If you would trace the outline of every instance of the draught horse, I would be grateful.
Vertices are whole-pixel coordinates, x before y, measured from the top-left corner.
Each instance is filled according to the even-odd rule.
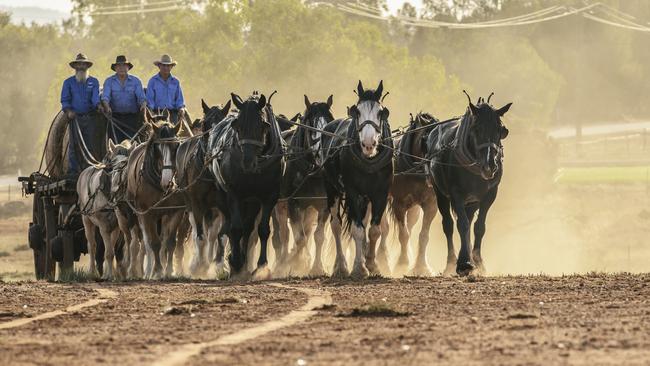
[[[233,93],[231,97],[235,107],[239,110],[238,114],[225,120],[226,125],[221,123],[211,129],[208,149],[213,159],[209,169],[226,197],[226,207],[220,208],[225,217],[224,227],[229,236],[231,251],[229,258],[231,277],[245,277],[245,269],[248,253],[248,241],[254,227],[257,215],[262,210],[258,226],[258,234],[260,241],[260,255],[253,276],[257,279],[270,278],[270,271],[268,267],[267,244],[270,233],[270,216],[279,196],[284,163],[283,153],[285,149],[279,126],[271,106],[264,95],[254,94],[245,101]]]
[[[176,235],[184,215],[185,209],[184,202],[181,194],[174,192],[175,155],[179,144],[177,137],[181,124],[172,125],[168,120],[170,115],[152,117],[147,110],[144,121],[153,129],[147,141],[137,146],[130,155],[127,165],[127,201],[137,216],[142,233],[148,258],[148,264],[145,271],[145,277],[158,279],[164,276],[171,276],[173,269],[173,257],[175,248],[177,244]],[[177,273],[182,273],[182,257],[177,256]],[[161,254],[166,261],[163,274]],[[183,243],[177,243],[182,247]]]
[[[480,272],[485,272],[481,252],[482,240],[486,230],[485,224],[488,211],[496,198],[503,171],[503,147],[501,141],[507,137],[508,130],[501,120],[513,103],[509,103],[498,109],[489,104],[489,100],[474,105],[466,92],[470,104],[463,117],[439,124],[430,132],[427,142],[427,156],[430,160],[429,173],[432,178],[449,252],[453,253],[453,219],[450,208],[455,212],[457,219],[456,225],[462,241],[458,258],[448,255],[448,267],[456,261],[456,273],[462,276],[470,274],[475,268]],[[478,214],[474,228],[474,245],[472,250],[470,242],[470,230],[474,215],[478,209]]]
[[[335,120],[328,124],[325,130],[338,136],[323,135],[322,140],[327,198],[327,202],[331,215],[331,227],[336,243],[336,257],[332,277],[348,277],[348,270],[341,240],[342,231],[340,205],[342,199],[345,204],[347,224],[355,243],[355,256],[354,265],[351,275],[356,278],[366,278],[370,273],[379,274],[375,258],[376,245],[381,233],[380,224],[386,207],[393,174],[392,158],[393,154],[393,145],[390,126],[388,120],[389,110],[382,105],[383,82],[380,82],[376,90],[365,90],[360,80],[357,87],[358,102],[349,108],[349,117],[343,120]],[[365,218],[369,202],[371,206],[370,226],[367,236]]]

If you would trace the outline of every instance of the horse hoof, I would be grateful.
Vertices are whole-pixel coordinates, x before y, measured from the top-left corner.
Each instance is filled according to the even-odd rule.
[[[408,270],[409,266],[409,261],[407,257],[401,257],[401,255],[397,262],[395,267],[394,272],[399,275],[405,274]]]
[[[351,278],[358,280],[364,279],[369,277],[370,273],[368,269],[365,265],[366,264],[361,264],[359,265],[355,265],[351,274]]]
[[[346,278],[349,276],[349,272],[347,268],[347,265],[343,261],[341,265],[337,260],[337,262],[333,270],[331,278],[337,278],[341,279]]]
[[[474,265],[470,262],[462,262],[457,264],[456,268],[456,272],[459,276],[463,277],[469,275],[474,269]]]
[[[271,280],[271,272],[267,265],[263,265],[265,266],[259,267],[252,273],[252,279],[255,281]]]
[[[369,261],[367,262],[366,263],[366,267],[370,275],[381,275],[381,273],[378,266],[377,265],[374,261]]]
[[[416,265],[409,273],[410,276],[419,277],[429,277],[433,276],[433,274],[429,267],[426,265]]]
[[[248,281],[250,278],[250,274],[247,270],[243,270],[239,272],[232,274],[231,272],[230,280],[234,281],[243,282]]]
[[[324,267],[314,267],[309,272],[309,276],[312,277],[322,277],[327,276],[327,274],[323,268]]]

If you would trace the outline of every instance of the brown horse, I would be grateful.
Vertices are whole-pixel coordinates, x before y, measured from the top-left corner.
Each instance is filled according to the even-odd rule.
[[[423,159],[426,153],[425,147],[426,137],[437,121],[433,116],[420,112],[411,122],[405,134],[397,144],[397,153],[394,160],[395,170],[391,192],[391,211],[398,228],[401,251],[395,269],[395,274],[407,274],[421,276],[431,276],[432,274],[426,258],[426,252],[430,226],[437,212],[436,197],[430,183],[428,182]],[[419,216],[418,205],[423,213],[422,228],[419,235],[417,256],[415,266],[409,270],[410,263],[408,253],[409,236]]]
[[[152,117],[147,110],[145,122],[151,126],[152,132],[146,142],[136,147],[129,157],[127,165],[127,198],[129,205],[137,215],[148,257],[148,264],[145,273],[145,278],[161,278],[163,274],[163,268],[161,258],[161,252],[166,261],[165,276],[171,276],[173,268],[173,257],[177,230],[183,218],[185,209],[182,195],[174,191],[174,183],[173,179],[175,172],[174,158],[179,144],[177,136],[181,124],[173,125],[168,122],[169,115],[165,114],[161,116]],[[177,273],[182,272],[182,268],[177,268]],[[154,262],[152,267],[152,258]]]

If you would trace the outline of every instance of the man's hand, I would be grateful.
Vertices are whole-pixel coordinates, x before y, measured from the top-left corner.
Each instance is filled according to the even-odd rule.
[[[184,108],[180,108],[178,112],[178,119],[179,121],[183,120],[186,113],[186,109]]]
[[[74,120],[76,117],[76,113],[72,110],[69,109],[64,112],[69,120]]]
[[[112,111],[109,104],[107,102],[103,101],[102,102],[100,105],[100,108],[104,107],[103,108],[103,110],[105,114],[110,115],[112,114]]]

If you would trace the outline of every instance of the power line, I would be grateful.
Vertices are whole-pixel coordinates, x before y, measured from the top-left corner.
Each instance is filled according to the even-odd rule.
[[[126,10],[118,11],[94,12],[92,12],[88,15],[93,16],[115,15],[130,14],[146,13],[155,12],[175,10],[188,9],[184,7],[176,5],[171,6],[159,8],[141,9]]]
[[[103,12],[107,10],[122,10],[136,8],[141,8],[154,7],[171,4],[175,4],[182,5],[185,0],[166,0],[162,1],[155,2],[143,1],[138,1],[138,3],[131,4],[115,5],[98,7],[93,9],[93,12]]]
[[[598,2],[579,8],[567,8],[563,6],[554,6],[518,16],[489,21],[470,23],[459,23],[438,21],[400,15],[392,16],[406,25],[418,27],[456,29],[478,29],[528,25],[540,23],[580,14],[589,20],[616,27],[645,32],[650,32],[650,27],[631,21],[636,17],[606,5]],[[331,3],[326,3],[341,11],[355,15],[373,19],[386,21],[390,19],[382,15],[381,10],[360,3]],[[607,17],[614,18],[619,21],[604,18],[588,13],[593,10],[601,12]]]

